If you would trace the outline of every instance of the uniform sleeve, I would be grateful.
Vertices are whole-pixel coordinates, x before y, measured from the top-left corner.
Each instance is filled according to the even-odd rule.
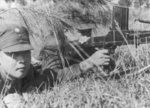
[[[48,70],[53,70],[54,75],[56,75],[56,78],[58,82],[66,81],[72,79],[73,79],[80,75],[82,72],[80,68],[79,64],[75,64],[68,67],[63,67],[62,65],[62,61],[58,53],[59,52],[53,49],[44,49],[42,52],[42,69],[45,70],[50,69]]]
[[[74,65],[67,67],[62,68],[64,69],[55,69],[55,70],[57,73],[57,81],[61,82],[64,81],[70,80],[75,78],[81,75],[82,72],[80,68],[79,64],[74,64]]]

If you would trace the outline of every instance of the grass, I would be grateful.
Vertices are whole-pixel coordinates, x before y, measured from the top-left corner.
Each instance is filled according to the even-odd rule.
[[[118,47],[115,54],[116,56],[116,62],[118,63],[116,66],[114,73],[117,73],[117,71],[123,70],[127,69],[134,64],[135,66],[136,64],[137,69],[133,70],[131,70],[129,74],[124,75],[119,78],[121,79],[113,79],[113,78],[105,80],[96,74],[96,72],[91,74],[91,76],[84,78],[78,78],[77,80],[68,82],[65,83],[54,87],[53,90],[45,90],[40,93],[37,91],[38,92],[28,93],[24,93],[21,97],[17,94],[13,94],[8,96],[6,99],[8,102],[10,98],[10,103],[7,105],[11,107],[17,105],[14,108],[27,108],[82,108],[149,108],[150,106],[150,76],[148,72],[149,68],[136,74],[138,71],[149,65],[149,59],[150,53],[147,49],[149,45],[141,45],[136,49],[132,46],[130,50],[129,49],[125,46]],[[136,51],[135,56],[133,52],[133,51]],[[132,50],[132,55],[129,51]]]
[[[52,90],[46,89],[44,91],[40,92],[35,92],[29,93],[25,93],[21,96],[15,93],[16,94],[11,94],[5,97],[4,100],[8,101],[7,106],[10,108],[150,108],[150,77],[149,73],[150,57],[150,45],[146,44],[147,45],[141,45],[136,49],[133,45],[131,46],[121,46],[116,49],[114,56],[116,62],[116,66],[114,71],[110,72],[113,73],[117,74],[123,71],[125,71],[129,69],[133,66],[137,67],[135,68],[130,70],[129,73],[126,73],[118,79],[112,78],[103,79],[98,72],[91,73],[91,75],[85,78],[79,78],[73,81],[67,82],[60,85],[55,86]],[[6,108],[2,101],[2,99],[0,99],[0,107],[2,108]]]

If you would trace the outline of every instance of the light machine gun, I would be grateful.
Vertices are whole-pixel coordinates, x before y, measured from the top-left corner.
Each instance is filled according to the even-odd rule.
[[[102,48],[108,49],[109,51],[109,55],[113,55],[117,46],[125,45],[129,45],[131,44],[137,46],[140,44],[145,44],[150,43],[150,31],[138,31],[130,30],[128,29],[129,15],[129,8],[127,7],[114,6],[113,8],[112,25],[112,29],[105,36],[91,37],[90,38],[88,41],[83,44],[71,43],[69,43],[73,45],[71,46],[75,46],[74,49],[78,49],[72,52],[70,49],[70,54],[71,58],[69,61],[70,64],[72,64],[80,62],[80,61],[85,59],[94,53],[96,50],[95,48],[97,47],[101,49]],[[110,65],[108,66],[103,66],[110,71],[114,69],[115,65],[115,63],[113,59],[110,60]]]
[[[91,37],[88,41],[83,44],[70,43],[77,49],[78,49],[78,52],[72,52],[70,51],[71,58],[70,63],[76,63],[81,61],[82,60],[87,58],[96,51],[95,47],[100,49],[105,48],[103,49],[108,49],[109,53],[107,54],[112,55],[113,55],[117,46],[126,45],[135,45],[136,47],[140,44],[145,44],[150,43],[150,31],[110,31],[106,36],[96,37]],[[115,65],[115,62],[112,58],[110,61],[110,65],[108,66],[104,66],[104,68],[108,69],[110,71],[114,69]]]
[[[117,46],[124,45],[128,45],[130,44],[138,46],[140,44],[146,44],[150,42],[150,31],[121,31],[123,32],[115,31],[111,31],[105,36],[95,37],[91,37],[88,41],[81,45],[80,46],[84,48],[87,47],[93,46],[94,47],[104,48],[109,49],[110,54],[111,53],[111,49],[115,50],[113,49],[117,47]]]

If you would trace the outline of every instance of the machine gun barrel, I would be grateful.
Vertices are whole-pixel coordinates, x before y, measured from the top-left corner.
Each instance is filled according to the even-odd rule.
[[[140,32],[130,31],[124,31],[121,35],[119,32],[115,31],[113,31],[109,32],[106,36],[95,37],[92,37],[86,42],[81,46],[85,47],[89,47],[92,46],[99,47],[108,48],[114,46],[126,45],[131,44],[137,45],[141,44],[145,44],[150,43],[150,31],[140,31],[142,32],[138,31]]]
[[[96,50],[95,47],[108,49],[110,57],[112,55],[113,55],[117,46],[126,45],[130,45],[130,44],[134,45],[145,44],[150,43],[150,31],[143,31],[139,32],[129,31],[123,31],[123,33],[122,34],[116,31],[110,31],[106,36],[96,37],[91,37],[88,41],[83,44],[72,43],[74,46],[78,51],[78,53],[74,50],[75,51],[69,50],[69,55],[72,56],[73,59],[70,59],[70,64],[73,64],[77,62],[75,61],[79,62],[93,54]],[[109,66],[105,66],[105,68],[109,70],[113,70],[115,66],[115,61],[111,60],[109,61],[111,61]]]

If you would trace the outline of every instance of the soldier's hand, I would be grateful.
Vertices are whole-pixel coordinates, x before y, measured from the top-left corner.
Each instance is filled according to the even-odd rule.
[[[108,54],[108,50],[104,49],[103,50],[99,50],[97,51],[92,55],[90,56],[92,57],[89,57],[90,62],[92,62],[92,64],[97,66],[104,65],[108,65],[110,60],[110,56],[106,54]]]
[[[108,54],[108,50],[104,49],[100,50],[97,51],[87,59],[80,63],[80,66],[83,71],[85,71],[95,66],[108,65],[110,60],[110,56],[108,55],[106,54]]]

